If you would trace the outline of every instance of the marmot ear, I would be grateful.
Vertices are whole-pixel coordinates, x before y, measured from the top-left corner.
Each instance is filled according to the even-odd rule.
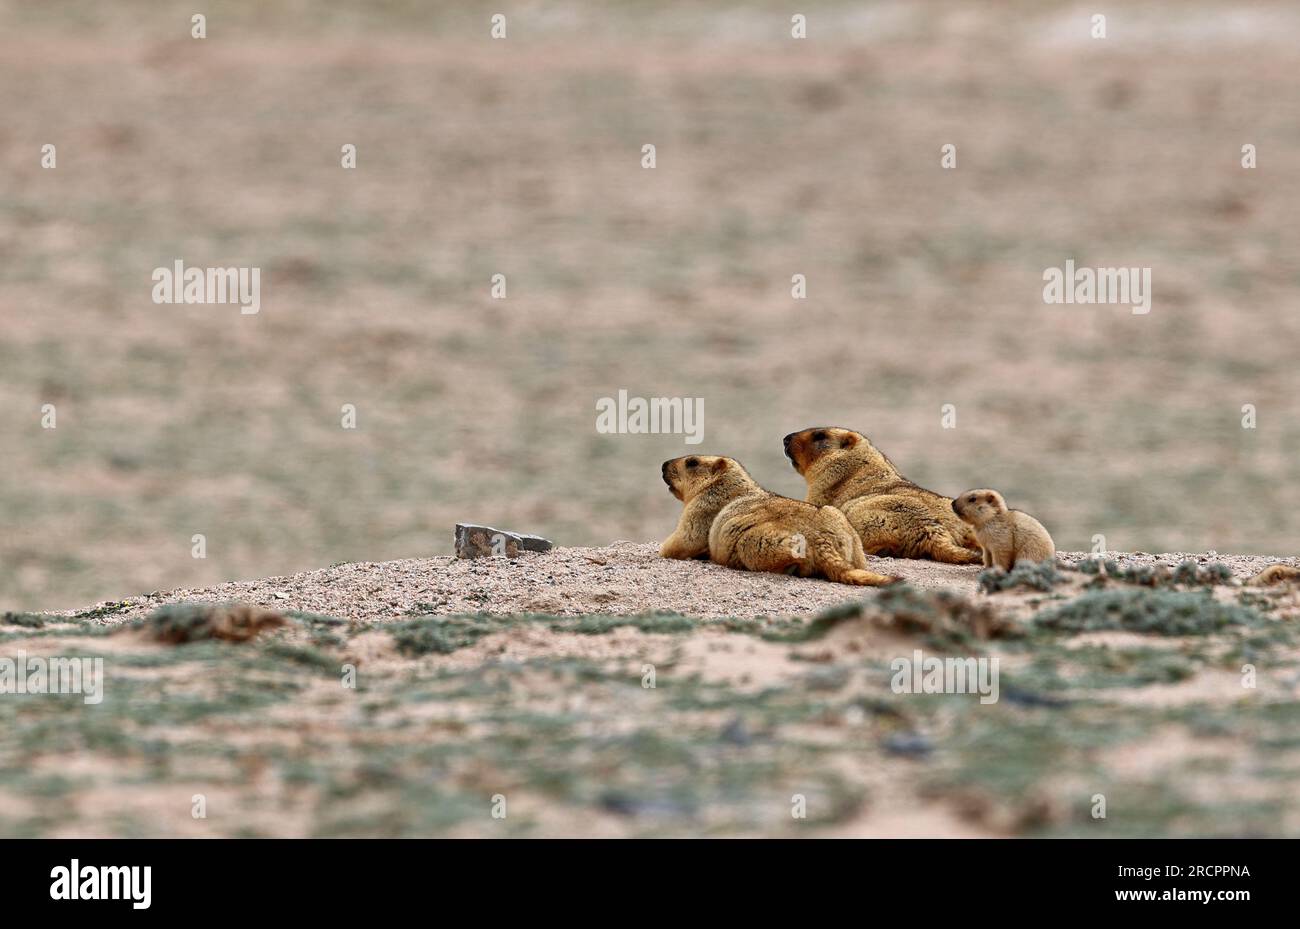
[[[726,458],[719,458],[712,467],[712,472],[715,474],[719,474],[725,471],[730,466]]]
[[[861,437],[853,433],[848,433],[843,436],[840,445],[841,448],[846,449],[852,448],[858,444]]]

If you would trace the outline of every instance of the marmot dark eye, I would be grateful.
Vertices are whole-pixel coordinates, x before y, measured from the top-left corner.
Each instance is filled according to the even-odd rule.
[[[967,502],[972,503],[976,502],[975,501],[976,497],[972,495],[967,498]]]
[[[827,440],[827,433],[823,431],[819,431],[813,434],[813,441],[819,442]]]
[[[699,465],[698,459],[692,458],[687,460],[686,465],[687,468],[695,468]]]

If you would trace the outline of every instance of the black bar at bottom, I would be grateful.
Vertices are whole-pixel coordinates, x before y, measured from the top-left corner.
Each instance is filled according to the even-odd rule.
[[[1298,846],[1287,840],[1028,840],[662,840],[656,841],[230,840],[10,840],[0,843],[6,915],[164,917],[283,916],[332,919],[411,910],[446,919],[555,916],[590,912],[611,919],[667,919],[672,914],[769,917],[783,904],[806,915],[847,904],[864,917],[889,912],[942,915],[943,908],[996,905],[998,914],[1042,914],[1045,903],[1057,914],[1128,909],[1184,915],[1194,908],[1225,917],[1245,907],[1283,905],[1294,900],[1293,858]]]

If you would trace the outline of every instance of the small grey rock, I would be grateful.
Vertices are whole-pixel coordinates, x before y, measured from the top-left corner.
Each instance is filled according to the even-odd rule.
[[[502,555],[512,558],[517,557],[520,551],[545,552],[553,548],[553,543],[539,536],[496,529],[491,527],[472,524],[457,524],[454,533],[454,551],[458,558],[473,558]]]
[[[905,757],[920,758],[928,756],[933,751],[933,746],[929,739],[921,733],[913,732],[896,732],[885,738],[883,746],[888,753]]]
[[[737,715],[727,723],[720,735],[722,741],[735,745],[746,746],[752,743],[753,737],[741,718]]]

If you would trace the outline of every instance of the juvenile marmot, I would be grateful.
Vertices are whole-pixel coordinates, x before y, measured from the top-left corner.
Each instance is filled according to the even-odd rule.
[[[757,484],[736,460],[724,457],[692,455],[665,461],[661,475],[673,494],[686,505],[677,527],[661,547],[661,556],[685,560],[707,554],[714,563],[734,568],[807,576],[820,575],[839,583],[869,586],[886,585],[898,579],[866,570],[866,556],[857,537],[842,513],[831,507],[819,507],[771,493]]]
[[[1001,493],[988,489],[973,489],[953,500],[952,509],[964,521],[974,527],[975,537],[983,551],[983,563],[985,567],[998,567],[1010,572],[1018,561],[1040,562],[1055,558],[1055,547],[1048,531],[1033,517],[1021,511],[1008,509]]]
[[[787,435],[784,440],[786,455],[808,484],[807,503],[834,506],[843,512],[858,535],[867,554],[917,559],[927,559],[956,564],[978,564],[981,558],[973,533],[951,510],[951,499],[922,488],[902,477],[892,462],[861,433],[838,427],[819,427]]]

